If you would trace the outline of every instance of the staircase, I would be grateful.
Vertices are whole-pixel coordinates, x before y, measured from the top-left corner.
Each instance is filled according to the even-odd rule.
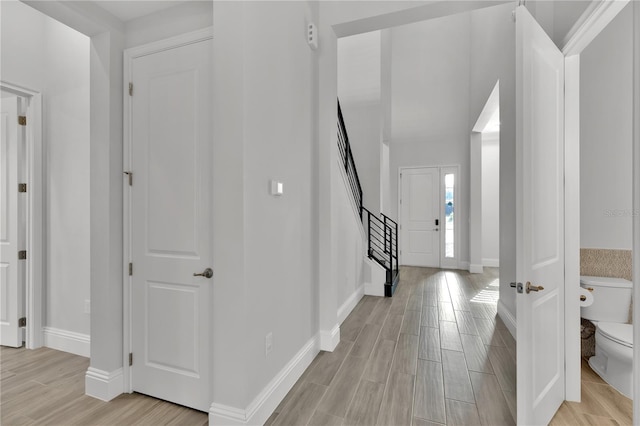
[[[391,297],[396,289],[399,278],[398,253],[398,224],[383,214],[377,216],[363,206],[363,192],[357,172],[345,125],[339,101],[338,102],[338,143],[339,153],[344,166],[349,188],[358,209],[361,219],[366,227],[368,240],[368,257],[383,267],[386,271],[386,280],[384,286],[384,293],[386,297]]]

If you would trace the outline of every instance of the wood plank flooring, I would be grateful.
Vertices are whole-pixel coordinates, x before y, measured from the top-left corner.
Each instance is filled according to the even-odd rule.
[[[4,426],[22,425],[186,425],[200,426],[208,423],[208,414],[139,394],[124,394],[107,403],[84,395],[85,391],[85,374],[90,361],[86,358],[47,348],[31,350],[0,347],[0,424]]]
[[[596,425],[632,425],[632,401],[618,392],[597,375],[588,365],[588,361],[582,358],[581,373],[581,403],[564,401],[560,408],[550,423],[551,426]]]
[[[398,289],[393,298],[364,297],[341,326],[342,340],[333,352],[321,352],[268,419],[267,425],[394,425],[514,425],[516,405],[515,341],[496,314],[496,302],[498,295],[497,270],[488,268],[481,274],[423,268],[403,268]],[[84,376],[89,364],[89,359],[46,348],[31,350],[0,347],[0,425],[207,425],[207,414],[140,394],[124,394],[108,403],[84,395]],[[632,425],[632,401],[618,393],[593,372],[583,359],[582,370],[582,403],[565,402],[550,424],[556,426],[584,424],[609,425]]]
[[[391,299],[365,296],[341,326],[341,342],[333,353],[321,352],[267,421],[267,425],[476,425],[515,425],[515,342],[495,311],[498,294],[498,269],[488,268],[481,274],[425,268],[403,267],[397,293]]]

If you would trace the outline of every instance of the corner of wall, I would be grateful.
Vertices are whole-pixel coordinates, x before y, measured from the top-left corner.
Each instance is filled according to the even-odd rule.
[[[505,324],[512,336],[516,339],[517,333],[517,323],[515,315],[510,312],[507,307],[503,304],[501,300],[499,300],[497,306],[497,312],[499,316]]]
[[[253,425],[264,424],[270,416],[318,354],[319,348],[320,335],[316,335],[307,342],[300,350],[268,384],[248,406],[243,409],[224,405],[213,402],[209,410],[209,424],[216,425]]]
[[[123,370],[122,368],[109,372],[90,367],[89,367],[85,376],[85,395],[108,402],[124,392],[124,381]]]

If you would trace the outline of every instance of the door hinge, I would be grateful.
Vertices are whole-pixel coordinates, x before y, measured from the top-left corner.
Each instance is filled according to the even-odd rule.
[[[25,116],[18,116],[18,124],[22,126],[26,126],[27,124],[27,117]]]
[[[133,362],[133,354],[131,353],[129,353],[129,366],[132,366]]]
[[[27,258],[27,251],[25,250],[20,250],[22,251],[18,251],[18,259],[21,260],[26,260]]]
[[[27,323],[26,317],[21,317],[23,318],[19,318],[18,323],[18,327],[26,327]]]
[[[26,193],[27,191],[27,184],[25,183],[19,183],[18,186],[18,192],[21,193]]]
[[[129,263],[129,269],[128,267],[129,275],[130,276],[134,275],[133,274],[133,264],[131,263]]]
[[[129,171],[125,171],[124,174],[128,176],[128,180],[129,186],[132,186],[133,174],[133,173]]]
[[[132,96],[133,96],[133,84],[131,81],[129,84],[129,95]]]

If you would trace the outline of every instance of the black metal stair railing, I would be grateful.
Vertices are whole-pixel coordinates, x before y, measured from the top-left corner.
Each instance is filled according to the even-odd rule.
[[[343,117],[339,101],[338,102],[338,147],[342,162],[344,166],[349,186],[353,196],[361,218],[363,213],[363,194],[362,189],[356,168]]]
[[[398,256],[398,227],[397,223],[383,214],[381,214],[381,218],[377,217],[367,209],[363,207],[363,211],[367,213],[367,221],[368,250],[367,252],[369,257],[385,268],[386,272],[385,296],[391,297],[397,285],[399,275]]]
[[[399,277],[398,256],[398,227],[397,223],[383,214],[380,218],[374,215],[363,206],[363,192],[356,168],[339,101],[338,102],[338,144],[339,154],[346,173],[348,184],[362,220],[364,220],[363,213],[367,213],[368,256],[386,269],[385,296],[391,297],[397,285]]]

